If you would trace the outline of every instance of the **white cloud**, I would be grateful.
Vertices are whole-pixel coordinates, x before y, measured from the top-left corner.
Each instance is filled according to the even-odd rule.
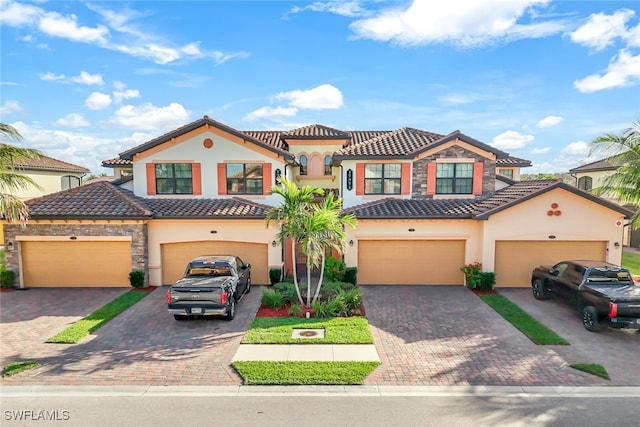
[[[541,148],[536,148],[532,149],[531,154],[538,155],[542,154],[546,154],[550,152],[551,148],[549,147],[539,147]]]
[[[69,79],[73,82],[88,85],[104,85],[104,80],[100,74],[91,74],[85,71],[81,71],[79,76],[72,77]]]
[[[20,26],[30,24],[37,20],[43,11],[39,8],[28,4],[20,3],[9,1],[2,1],[0,4],[0,24],[12,26]]]
[[[583,141],[578,141],[568,144],[560,153],[560,157],[566,156],[587,157],[590,149],[589,144]]]
[[[628,9],[621,9],[610,15],[603,13],[598,13],[590,15],[588,22],[570,34],[571,40],[576,43],[590,48],[596,51],[600,51],[613,44],[616,38],[625,38],[627,33],[626,24],[636,13]]]
[[[489,1],[465,0],[442,2],[423,0],[414,0],[408,8],[393,8],[384,10],[374,17],[353,22],[350,27],[358,37],[404,45],[421,45],[435,43],[446,43],[458,46],[470,47],[486,45],[505,38],[518,38],[539,37],[559,32],[564,26],[559,22],[551,23],[518,24],[517,21],[533,8],[546,5],[550,0],[529,0]]]
[[[249,121],[259,119],[265,118],[280,117],[291,117],[296,115],[299,109],[295,107],[284,107],[280,106],[276,107],[265,106],[251,112],[244,117],[244,119]]]
[[[285,19],[290,14],[294,14],[307,11],[314,12],[326,12],[348,17],[356,17],[367,13],[367,11],[361,6],[359,1],[338,1],[314,2],[311,4],[303,7],[295,6],[285,15]]]
[[[54,81],[65,80],[66,78],[65,74],[57,75],[51,72],[44,72],[46,73],[41,73],[39,76],[41,80],[46,81]]]
[[[554,157],[553,161],[534,164],[531,170],[527,170],[527,173],[566,173],[571,169],[583,164],[597,160],[593,157],[589,157],[590,145],[583,141],[575,141],[566,146]]]
[[[98,110],[103,109],[111,105],[112,100],[110,95],[99,92],[93,92],[85,101],[85,105],[92,110]]]
[[[90,122],[84,118],[81,114],[71,113],[66,116],[57,120],[56,124],[67,127],[73,128],[77,128],[86,127],[90,126]]]
[[[130,129],[160,132],[177,128],[183,125],[189,121],[189,113],[180,103],[172,103],[164,107],[157,107],[149,103],[138,106],[128,105],[123,106],[116,111],[109,121],[119,126]]]
[[[21,104],[17,101],[13,100],[6,100],[0,107],[0,115],[7,115],[15,113],[22,112],[23,108]]]
[[[101,25],[91,28],[86,26],[78,25],[76,16],[72,14],[67,16],[64,16],[56,12],[45,12],[40,18],[38,24],[40,30],[48,35],[62,38],[78,42],[87,43],[96,43],[104,45],[108,42],[109,31],[105,26]]]
[[[500,134],[493,138],[493,141],[490,145],[502,150],[519,150],[524,148],[532,143],[536,138],[532,135],[528,135],[522,134],[516,131],[509,130]]]
[[[627,86],[640,81],[640,55],[632,55],[629,50],[624,49],[619,51],[618,55],[612,58],[606,71],[604,74],[596,74],[590,75],[581,80],[574,81],[574,87],[584,93],[589,93],[601,90]]]
[[[442,103],[450,105],[460,105],[469,104],[478,101],[481,97],[475,94],[461,93],[449,93],[451,94],[444,95],[439,98]]]
[[[559,116],[555,116],[551,115],[546,117],[538,122],[537,126],[541,128],[545,128],[552,127],[557,125],[563,121],[563,118]]]
[[[333,85],[328,84],[324,84],[308,90],[297,90],[286,92],[282,92],[276,95],[274,99],[289,101],[289,105],[303,109],[321,110],[328,109],[337,109],[343,106],[343,97],[341,91]]]
[[[113,93],[114,101],[117,103],[121,103],[123,99],[127,99],[138,98],[140,97],[140,94],[138,90],[130,89],[125,89],[127,90],[118,91],[114,91]]]

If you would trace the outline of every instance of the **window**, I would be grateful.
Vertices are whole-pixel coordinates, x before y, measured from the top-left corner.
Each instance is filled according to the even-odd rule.
[[[61,189],[64,190],[79,187],[81,182],[80,178],[75,176],[68,175],[66,176],[61,177]]]
[[[401,164],[367,164],[365,167],[365,172],[364,176],[365,180],[364,185],[364,190],[365,194],[401,194]]]
[[[307,175],[308,170],[307,167],[308,162],[307,160],[307,156],[303,155],[301,156],[300,157],[300,175]]]
[[[436,172],[436,194],[472,194],[473,190],[473,179],[474,163],[437,163]]]
[[[592,189],[592,178],[588,176],[585,176],[578,179],[578,188],[582,189],[583,190],[588,191]]]
[[[263,194],[263,164],[239,164],[227,163],[226,168],[227,194]]]
[[[155,165],[156,194],[193,194],[192,169],[192,163],[159,163]]]
[[[331,156],[328,155],[324,157],[324,175],[327,176],[331,176],[332,174],[332,165],[331,167],[332,160]]]
[[[513,170],[511,169],[499,169],[499,174],[508,178],[513,179]]]

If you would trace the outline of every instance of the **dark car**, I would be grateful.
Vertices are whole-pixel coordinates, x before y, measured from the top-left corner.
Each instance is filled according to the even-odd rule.
[[[188,318],[212,315],[223,316],[228,320],[232,320],[235,315],[235,304],[246,294],[250,292],[251,286],[251,265],[244,263],[238,256],[222,255],[208,255],[195,258],[188,263],[183,277],[176,282],[167,292],[166,297],[169,312],[173,314],[176,320],[183,320]]]
[[[593,332],[600,330],[605,325],[615,328],[627,328],[640,329],[640,286],[635,284],[629,270],[610,263],[599,261],[563,261],[551,267],[547,266],[540,266],[533,270],[531,280],[533,296],[539,300],[544,300],[553,295],[562,299],[578,310],[582,317],[583,324],[586,329]]]

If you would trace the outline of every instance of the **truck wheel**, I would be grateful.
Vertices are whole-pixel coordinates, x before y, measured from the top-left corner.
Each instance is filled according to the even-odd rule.
[[[227,313],[224,319],[229,321],[234,319],[235,314],[235,300],[232,296],[229,300],[229,304],[227,309]]]
[[[532,292],[534,297],[538,300],[545,300],[549,298],[548,292],[545,287],[544,283],[540,279],[536,279],[532,284]]]
[[[183,321],[188,319],[189,317],[190,316],[174,314],[174,319],[178,321]]]
[[[598,316],[596,309],[592,306],[587,306],[582,309],[582,318],[583,324],[586,329],[591,332],[598,332],[602,327],[599,321]]]

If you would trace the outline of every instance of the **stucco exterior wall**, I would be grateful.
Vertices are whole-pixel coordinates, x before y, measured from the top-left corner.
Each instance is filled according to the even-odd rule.
[[[344,256],[346,265],[350,267],[357,267],[358,257],[358,240],[401,240],[405,239],[420,240],[465,240],[465,263],[481,260],[483,226],[482,221],[457,219],[441,220],[432,220],[386,219],[384,220],[359,220],[356,229],[346,228],[347,235],[346,241],[354,240],[354,246],[347,245]],[[409,229],[415,229],[411,233]]]
[[[607,261],[619,265],[622,257],[623,227],[617,225],[617,221],[624,222],[623,215],[562,189],[556,189],[496,214],[483,223],[484,241],[482,252],[483,256],[482,261],[485,271],[494,271],[495,263],[495,240],[544,240],[571,241],[607,241]],[[559,216],[547,214],[549,210],[562,212]],[[557,208],[552,208],[553,203],[558,204]],[[589,205],[589,209],[585,209],[585,205]],[[552,240],[549,236],[556,236]],[[615,242],[620,244],[617,248]]]
[[[170,243],[200,241],[227,241],[268,244],[268,258],[269,268],[280,268],[282,264],[282,248],[278,245],[274,247],[270,243],[276,239],[278,227],[273,225],[266,229],[264,220],[151,220],[149,224],[149,276],[151,285],[161,285],[161,244]]]
[[[263,195],[227,195],[219,196],[218,191],[218,184],[217,167],[218,163],[229,162],[245,163],[250,162],[272,164],[272,174],[279,168],[284,174],[284,161],[280,158],[276,160],[274,155],[270,157],[265,149],[259,148],[252,143],[238,143],[210,131],[197,132],[183,140],[165,143],[160,150],[148,150],[141,158],[134,157],[133,168],[135,178],[133,188],[136,195],[143,197],[168,197],[166,196],[149,196],[147,191],[146,172],[146,164],[156,162],[197,162],[201,164],[202,195],[198,196],[187,195],[183,196],[170,195],[174,198],[187,198],[198,197],[207,198],[230,197],[239,197],[274,206],[278,201],[277,196]],[[213,141],[213,147],[207,148],[203,145],[203,141],[208,138]],[[275,182],[273,175],[270,182]]]
[[[51,171],[29,170],[25,170],[23,171],[18,171],[19,174],[27,176],[34,180],[43,189],[39,189],[33,186],[27,188],[16,192],[14,195],[24,199],[28,199],[57,192],[62,190],[61,178],[64,176],[73,176],[82,179],[83,173]]]
[[[378,163],[410,163],[409,159],[405,161],[395,160],[378,161],[366,160],[346,160],[342,162],[342,178],[343,182],[341,186],[343,201],[343,205],[345,208],[387,198],[411,199],[411,194],[403,195],[356,195],[356,163],[363,163],[371,164]],[[353,178],[351,191],[347,189],[347,171],[352,169]],[[413,173],[409,173],[411,181]],[[411,182],[410,182],[410,189],[412,184]]]

